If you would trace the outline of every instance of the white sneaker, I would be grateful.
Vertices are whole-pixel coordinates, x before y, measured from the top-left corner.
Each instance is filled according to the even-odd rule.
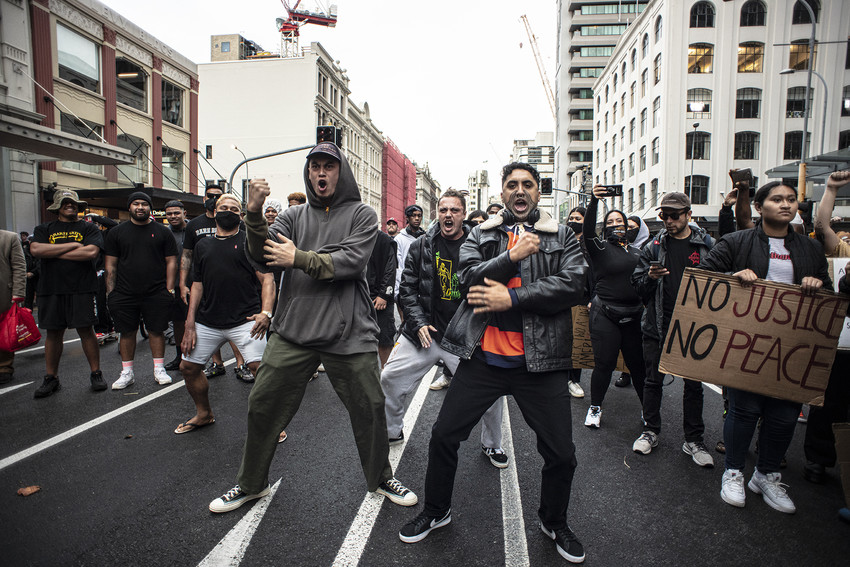
[[[120,390],[126,388],[134,383],[134,373],[132,369],[125,369],[120,373],[119,379],[114,382],[111,387],[114,390]]]
[[[449,387],[450,381],[443,375],[442,375],[434,381],[429,387],[430,390],[440,390]]]
[[[651,431],[644,431],[640,437],[633,443],[633,451],[646,455],[650,453],[658,444],[658,435]]]
[[[321,362],[317,369],[317,372],[326,372],[324,365]]]
[[[744,475],[740,470],[732,469],[727,469],[722,476],[722,486],[720,494],[723,501],[735,507],[745,507]]]
[[[170,375],[168,375],[164,368],[156,368],[154,371],[154,378],[156,382],[160,385],[164,385],[172,383],[172,379]]]
[[[781,473],[770,473],[765,475],[756,470],[747,486],[757,494],[762,494],[764,500],[770,507],[781,512],[792,514],[796,512],[796,508],[793,502],[787,494],[785,489],[785,485],[781,483]]]
[[[592,427],[599,428],[600,426],[601,416],[602,410],[600,406],[595,406],[591,405],[588,410],[584,425],[588,427]]]
[[[707,450],[705,446],[702,442],[685,442],[682,447],[683,452],[692,456],[693,461],[701,467],[713,468],[714,464],[713,458]]]
[[[586,394],[578,382],[568,381],[568,389],[571,396],[577,398],[583,398]]]

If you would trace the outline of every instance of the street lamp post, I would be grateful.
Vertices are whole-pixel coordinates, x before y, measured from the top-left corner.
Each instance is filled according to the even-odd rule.
[[[692,193],[694,169],[695,149],[696,133],[699,126],[698,121],[692,125],[693,129],[691,148],[691,169],[689,181],[689,190],[688,198],[693,199]]]
[[[820,74],[812,70],[812,74],[816,76],[822,83],[824,90],[824,109],[822,119],[821,144],[820,145],[820,154],[824,154],[825,138],[826,120],[828,112],[828,87],[826,81]],[[788,75],[797,72],[793,69],[789,68],[780,72],[780,75]]]
[[[246,170],[246,178],[250,180],[250,176],[248,167],[247,163],[248,159],[244,152],[240,149],[234,144],[231,144],[231,148],[239,152],[242,156],[245,164]],[[243,201],[244,199],[244,187],[243,189]]]

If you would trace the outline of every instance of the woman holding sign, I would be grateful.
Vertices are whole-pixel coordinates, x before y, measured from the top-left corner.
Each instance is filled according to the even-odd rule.
[[[702,261],[699,267],[718,272],[733,273],[744,287],[749,287],[758,279],[800,285],[803,294],[812,295],[822,288],[833,288],[821,243],[795,232],[790,226],[798,211],[797,190],[778,181],[765,184],[754,195],[754,208],[762,217],[755,227],[726,235]],[[759,417],[764,418],[759,435],[759,451],[755,471],[748,484],[750,490],[761,495],[768,506],[785,513],[793,513],[797,510],[781,482],[780,463],[791,442],[801,408],[800,403],[770,397],[729,387],[729,411],[724,425],[725,471],[722,480],[721,498],[730,505],[741,507],[745,506],[744,471],[747,455]]]
[[[600,427],[602,405],[621,351],[631,374],[632,382],[642,403],[645,372],[640,324],[643,307],[640,297],[630,283],[630,277],[639,260],[640,249],[629,245],[627,233],[628,221],[624,213],[618,210],[609,210],[603,218],[603,239],[596,234],[597,209],[599,200],[608,196],[606,186],[595,186],[584,222],[583,231],[588,260],[594,279],[589,319],[590,333],[594,355],[594,367],[591,378],[591,403],[584,424],[589,427]]]

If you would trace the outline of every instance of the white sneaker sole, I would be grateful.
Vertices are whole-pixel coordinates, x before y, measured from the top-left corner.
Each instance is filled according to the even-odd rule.
[[[489,459],[492,465],[497,468],[502,469],[506,468],[509,466],[509,462],[506,462],[502,463],[495,460],[491,457],[488,455],[486,455]]]
[[[583,563],[585,560],[585,554],[579,557],[571,555],[565,550],[563,549],[556,543],[556,549],[559,554],[570,563]],[[542,532],[553,541],[555,540],[555,535],[554,531],[549,530],[541,523],[539,523]]]
[[[765,503],[766,503],[773,509],[783,513],[790,514],[796,513],[796,507],[790,508],[784,507],[770,499],[766,492],[763,492],[757,484],[751,479],[748,484],[749,489],[755,493],[761,495]]]
[[[120,383],[117,381],[112,384],[111,387],[112,390],[120,390],[124,389],[129,386],[134,384],[134,379],[132,379],[127,382],[122,382]]]
[[[402,497],[387,491],[379,487],[375,492],[384,496],[395,504],[407,507],[416,505],[418,502],[418,496],[410,490],[406,495]]]
[[[710,455],[707,456],[710,460],[704,463],[700,462],[697,458],[697,453],[692,452],[687,448],[686,444],[683,444],[682,449],[684,453],[691,456],[693,461],[699,466],[706,468],[714,468],[714,462]]]
[[[167,385],[172,383],[172,380],[170,376],[166,379],[161,379],[155,378],[155,381],[160,385]]]
[[[239,499],[225,503],[221,497],[214,500],[209,504],[209,510],[214,513],[224,513],[235,510],[247,502],[267,496],[270,492],[270,486],[267,486],[264,490],[257,494],[251,495],[246,495]]]
[[[741,508],[745,507],[745,498],[742,500],[736,500],[731,497],[729,498],[721,488],[720,495],[722,500],[726,503],[732,506]]]
[[[451,523],[451,517],[449,513],[445,518],[434,524],[428,529],[414,536],[405,536],[399,533],[400,540],[405,543],[415,543],[421,541],[427,537],[431,531],[445,526]]]

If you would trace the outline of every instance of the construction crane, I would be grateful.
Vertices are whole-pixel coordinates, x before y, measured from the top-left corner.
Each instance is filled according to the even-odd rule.
[[[297,10],[302,0],[297,0],[294,6],[290,7],[286,0],[281,1],[287,13],[288,18],[277,18],[276,23],[281,36],[281,57],[300,57],[299,46],[300,27],[306,24],[318,25],[328,27],[335,27],[337,22],[337,5],[331,4],[326,12],[311,12],[307,10]]]
[[[552,113],[553,119],[557,120],[555,99],[554,94],[549,81],[548,76],[545,70],[539,50],[536,37],[533,33],[526,15],[522,15],[521,19],[525,27],[531,45],[535,60],[550,108]]]

